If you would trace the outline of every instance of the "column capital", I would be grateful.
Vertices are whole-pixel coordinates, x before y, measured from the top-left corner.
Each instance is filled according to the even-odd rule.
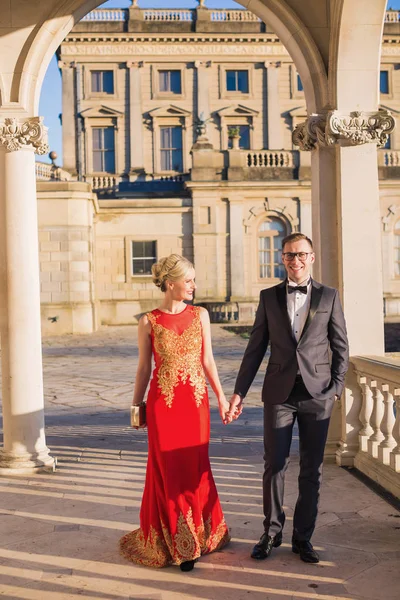
[[[346,115],[336,110],[321,114],[313,114],[305,121],[296,126],[292,134],[293,145],[299,146],[301,150],[312,150],[318,146],[330,147],[338,144],[344,146],[352,146],[370,143],[376,143],[378,147],[383,147],[387,141],[389,135],[395,127],[395,121],[390,112],[384,109],[373,112],[352,111]]]
[[[33,148],[36,154],[42,155],[49,152],[48,139],[48,128],[43,123],[43,117],[19,118],[11,117],[0,121],[0,145],[4,146],[8,152],[17,151],[23,148]]]

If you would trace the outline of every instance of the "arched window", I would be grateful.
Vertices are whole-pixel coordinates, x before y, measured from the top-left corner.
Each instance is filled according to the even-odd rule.
[[[395,224],[394,231],[394,270],[395,276],[396,278],[400,278],[400,220]]]
[[[258,231],[258,266],[260,279],[273,279],[278,278],[283,279],[285,276],[285,270],[281,262],[281,256],[282,240],[287,234],[286,225],[280,218],[272,217],[267,217],[260,225]]]

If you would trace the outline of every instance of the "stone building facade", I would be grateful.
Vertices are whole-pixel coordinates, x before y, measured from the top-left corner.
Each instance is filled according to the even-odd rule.
[[[310,153],[301,153],[292,143],[293,129],[307,117],[302,81],[289,54],[272,29],[247,10],[210,10],[203,6],[193,10],[150,10],[133,6],[129,9],[94,10],[73,28],[59,48],[59,65],[62,73],[63,101],[62,109],[64,181],[38,183],[43,332],[48,333],[91,331],[101,324],[131,324],[159,301],[160,293],[151,283],[150,266],[156,259],[175,251],[195,262],[197,287],[196,302],[207,305],[214,319],[252,321],[260,290],[279,282],[284,274],[280,259],[281,239],[297,229],[311,236],[312,215]],[[379,154],[384,283],[384,309],[386,320],[400,320],[400,150],[399,132],[396,128]],[[396,116],[400,110],[400,25],[397,11],[389,11],[383,38],[381,73],[381,106]]]

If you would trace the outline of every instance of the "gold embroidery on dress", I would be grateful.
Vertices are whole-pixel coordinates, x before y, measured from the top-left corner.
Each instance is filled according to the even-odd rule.
[[[120,542],[121,553],[128,559],[138,564],[154,567],[163,567],[169,564],[179,565],[183,562],[197,558],[202,555],[220,549],[231,540],[229,534],[224,517],[216,528],[214,534],[211,533],[211,514],[204,525],[203,519],[197,529],[194,523],[192,511],[190,507],[185,517],[181,512],[177,522],[177,532],[173,537],[166,526],[161,522],[162,533],[158,533],[151,525],[147,539],[140,528],[124,536]]]
[[[154,334],[154,347],[161,360],[157,375],[158,386],[164,396],[168,407],[172,406],[174,391],[180,380],[183,383],[189,382],[194,389],[194,395],[197,407],[201,405],[206,389],[206,382],[203,368],[201,363],[202,343],[202,332],[199,309],[193,306],[194,318],[190,326],[180,335],[173,331],[166,328],[157,322],[158,315],[151,313],[146,314],[152,326]]]

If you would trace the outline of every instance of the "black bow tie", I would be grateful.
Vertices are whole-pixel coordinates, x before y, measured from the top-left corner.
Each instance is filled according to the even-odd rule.
[[[287,286],[288,292],[290,294],[295,292],[298,291],[306,295],[308,290],[307,285],[304,286]]]

